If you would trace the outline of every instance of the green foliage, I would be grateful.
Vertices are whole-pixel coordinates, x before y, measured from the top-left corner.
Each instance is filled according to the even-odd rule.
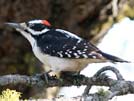
[[[0,101],[19,101],[20,96],[21,98],[21,93],[16,91],[17,90],[13,90],[7,89],[3,91],[2,90],[2,95],[0,95]]]
[[[109,94],[108,91],[107,91],[102,88],[100,88],[97,93],[98,95],[105,96]]]

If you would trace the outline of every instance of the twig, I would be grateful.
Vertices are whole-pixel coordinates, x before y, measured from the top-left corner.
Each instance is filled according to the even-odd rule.
[[[118,80],[124,80],[123,76],[120,74],[119,70],[118,70],[115,68],[111,66],[106,66],[104,67],[98,71],[97,72],[94,76],[97,77],[102,73],[108,70],[113,71],[111,72],[115,73],[116,76]]]

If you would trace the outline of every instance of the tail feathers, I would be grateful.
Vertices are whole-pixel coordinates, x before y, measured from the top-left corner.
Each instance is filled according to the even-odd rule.
[[[101,51],[100,53],[107,59],[113,62],[121,62],[130,63],[130,61],[127,61],[117,57],[103,52]]]

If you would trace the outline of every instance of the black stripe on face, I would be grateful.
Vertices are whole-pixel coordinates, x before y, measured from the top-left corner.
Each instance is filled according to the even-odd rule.
[[[26,29],[24,31],[32,36],[33,38],[38,39],[39,37],[39,35],[34,35],[29,31]]]
[[[34,23],[27,23],[27,26],[31,29],[35,31],[42,31],[45,27],[43,24],[37,23],[32,24]]]
[[[27,33],[31,34],[27,29],[23,30]]]

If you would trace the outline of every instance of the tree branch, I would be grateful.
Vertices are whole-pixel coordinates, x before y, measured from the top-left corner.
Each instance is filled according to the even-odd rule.
[[[85,85],[87,86],[83,94],[85,96],[80,96],[85,98],[89,97],[89,95],[91,96],[91,94],[89,94],[88,93],[92,85],[101,86],[108,86],[109,88],[109,94],[104,98],[106,99],[110,99],[114,97],[115,96],[122,95],[130,93],[134,93],[134,82],[132,81],[125,81],[119,71],[115,68],[110,66],[106,66],[101,69],[92,77],[87,77],[83,75],[72,75],[64,77],[61,77],[60,79],[53,77],[49,77],[49,81],[47,83],[41,76],[45,74],[38,74],[33,76],[17,75],[19,74],[14,75],[10,75],[0,76],[0,86],[4,86],[10,84],[16,85],[17,84],[23,84],[29,86],[50,87],[56,86],[60,87],[76,85],[77,86]],[[109,70],[113,71],[116,74],[117,80],[112,79],[105,75],[104,71],[107,71],[105,70]],[[95,92],[95,95],[93,93],[92,97],[95,96],[96,94]],[[99,98],[100,96],[97,95]]]

